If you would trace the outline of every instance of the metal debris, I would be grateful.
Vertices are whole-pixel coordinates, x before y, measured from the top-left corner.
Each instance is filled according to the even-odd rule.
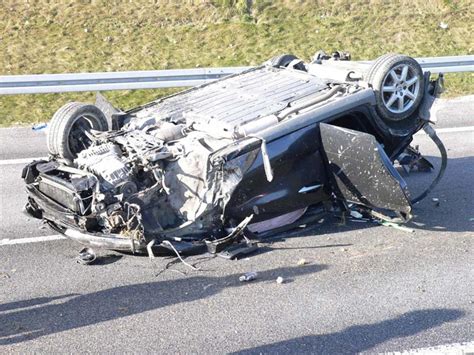
[[[150,259],[154,259],[155,257],[154,253],[153,252],[152,248],[155,243],[156,240],[154,239],[150,241],[147,245],[147,249],[148,255]]]
[[[83,248],[79,253],[79,255],[77,258],[77,262],[83,265],[89,265],[95,261],[96,259],[96,254],[92,248],[85,247],[87,248]]]
[[[173,250],[180,261],[186,266],[190,268],[195,271],[197,271],[201,270],[200,268],[190,264],[185,261],[173,245],[172,243],[166,240],[162,242],[162,244],[167,245]]]
[[[257,272],[248,272],[243,275],[239,277],[239,281],[242,282],[248,282],[256,279],[258,275]]]
[[[299,266],[303,266],[307,264],[307,263],[306,259],[302,258],[298,260],[297,265]]]
[[[399,224],[391,222],[383,221],[378,221],[379,224],[385,226],[394,228],[405,232],[412,233],[414,232],[414,229],[399,225]]]
[[[32,128],[32,130],[36,131],[40,131],[45,130],[48,128],[48,124],[44,122],[43,123],[39,123],[34,125]]]
[[[351,210],[350,213],[351,216],[355,218],[359,219],[363,217],[363,215],[357,211],[353,210]]]

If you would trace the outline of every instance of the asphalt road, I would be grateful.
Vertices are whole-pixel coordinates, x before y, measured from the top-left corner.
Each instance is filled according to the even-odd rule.
[[[81,246],[67,240],[5,245],[5,241],[56,234],[21,213],[25,198],[20,173],[23,165],[4,160],[45,156],[44,134],[25,129],[0,129],[0,352],[21,353],[91,352],[96,353],[128,352],[179,353],[322,353],[333,354],[362,352],[375,353],[474,341],[474,264],[473,249],[474,227],[474,100],[454,100],[439,106],[438,128],[468,127],[472,130],[441,131],[440,135],[447,148],[450,159],[445,177],[429,198],[416,205],[413,220],[408,226],[416,231],[411,233],[370,223],[350,222],[341,227],[330,216],[318,225],[301,230],[294,236],[263,245],[258,254],[237,262],[199,255],[188,259],[203,269],[197,273],[178,263],[172,263],[169,270],[159,273],[173,259],[150,259],[104,251],[99,252],[99,263],[84,267],[74,261]],[[435,175],[414,173],[406,177],[415,194],[428,184]],[[438,166],[437,151],[424,135],[415,137],[422,151]],[[247,271],[258,271],[258,279],[249,283],[239,283],[238,276]],[[302,257],[309,263],[304,266],[296,265]],[[279,275],[286,281],[282,284],[274,282]],[[439,199],[439,207],[431,200],[432,196]]]

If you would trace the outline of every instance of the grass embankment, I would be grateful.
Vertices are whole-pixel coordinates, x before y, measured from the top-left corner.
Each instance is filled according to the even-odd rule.
[[[411,0],[393,1],[371,0],[296,1],[234,0],[199,1],[117,1],[97,0],[72,2],[3,0],[0,4],[0,75],[19,74],[138,70],[217,66],[256,65],[277,54],[291,53],[308,60],[317,49],[350,51],[355,59],[371,59],[387,52],[397,52],[415,56],[461,55],[473,54],[474,4],[471,0]],[[70,93],[60,94],[0,96],[0,126],[47,121],[55,110],[68,101],[92,101],[94,93]],[[125,108],[148,101],[173,90],[131,90],[105,93],[117,106]],[[474,73],[446,75],[449,96],[474,93]]]

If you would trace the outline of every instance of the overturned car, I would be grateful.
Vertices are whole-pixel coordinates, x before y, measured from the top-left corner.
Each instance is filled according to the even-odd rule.
[[[424,128],[442,150],[443,166],[446,162],[445,150],[429,123],[429,110],[435,98],[442,90],[442,75],[433,81],[411,57],[393,54],[384,55],[371,63],[352,62],[347,54],[336,52],[331,57],[320,51],[311,63],[306,63],[291,55],[278,56],[255,68],[157,100],[127,111],[116,110],[100,94],[95,105],[74,102],[66,104],[55,113],[50,124],[47,140],[50,157],[48,161],[35,161],[24,168],[23,173],[28,195],[26,210],[31,216],[45,220],[52,228],[81,243],[116,250],[162,254],[168,253],[225,252],[230,258],[252,249],[251,240],[284,230],[301,223],[301,219],[315,220],[325,213],[337,211],[344,213],[351,205],[377,218],[403,222],[410,219],[412,204],[425,195],[411,199],[405,182],[393,166],[395,160],[407,159],[412,162],[423,159],[410,145],[414,133]],[[440,179],[440,173],[430,188]]]

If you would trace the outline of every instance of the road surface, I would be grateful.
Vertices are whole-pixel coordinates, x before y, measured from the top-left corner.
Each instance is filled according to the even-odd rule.
[[[429,198],[416,205],[413,220],[408,225],[414,233],[368,223],[350,222],[341,227],[330,217],[310,228],[302,228],[296,235],[262,245],[259,253],[241,261],[229,261],[199,255],[188,259],[202,268],[201,272],[192,271],[180,263],[172,263],[167,271],[162,271],[172,259],[151,259],[105,251],[99,251],[99,263],[85,267],[74,261],[81,247],[70,241],[58,238],[54,232],[21,213],[26,197],[20,173],[25,160],[46,155],[45,135],[28,129],[0,129],[0,352],[23,353],[91,352],[216,353],[313,353],[398,352],[416,348],[440,349],[465,349],[474,346],[474,259],[473,254],[474,220],[474,99],[452,100],[439,106],[437,127],[448,150],[449,162],[445,177]],[[425,135],[416,135],[416,141],[424,153],[439,167],[438,152]],[[413,173],[406,178],[416,194],[433,179],[434,174]],[[239,282],[239,275],[249,271],[258,271],[258,279],[248,283]],[[284,277],[284,284],[275,283],[278,276]],[[302,257],[309,263],[297,266]],[[439,198],[439,207],[431,200]]]

